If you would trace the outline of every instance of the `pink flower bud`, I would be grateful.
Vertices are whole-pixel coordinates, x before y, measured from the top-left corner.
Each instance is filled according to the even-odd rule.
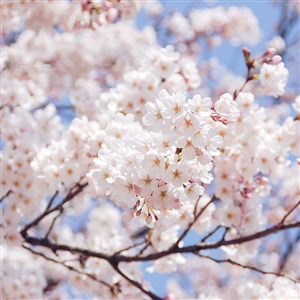
[[[264,56],[273,56],[276,52],[277,50],[275,48],[271,47],[272,48],[268,48],[266,52],[265,51]]]
[[[276,56],[273,56],[272,61],[274,64],[277,64],[281,62],[282,61],[282,57],[278,55],[274,55]]]
[[[250,56],[251,55],[251,51],[247,48],[245,47],[242,49],[244,56]]]

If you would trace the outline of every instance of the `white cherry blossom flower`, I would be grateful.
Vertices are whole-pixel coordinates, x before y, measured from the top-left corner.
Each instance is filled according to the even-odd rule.
[[[289,73],[288,69],[286,69],[283,62],[278,63],[280,64],[274,65],[264,63],[261,68],[259,78],[261,82],[263,88],[266,95],[268,95],[276,97],[283,95],[285,90],[285,86],[286,86]]]
[[[240,113],[236,106],[236,102],[234,102],[232,96],[228,93],[221,95],[218,101],[214,104],[214,108],[217,114],[227,121],[232,122],[236,121],[240,114]]]
[[[201,98],[201,96],[199,95],[195,95],[193,98],[188,100],[188,104],[190,109],[194,114],[203,118],[209,116],[211,113],[212,101],[209,97]]]
[[[180,164],[173,163],[175,164],[171,164],[167,170],[164,176],[164,180],[169,183],[172,183],[175,187],[179,187],[183,185],[181,184],[188,182],[190,178],[189,170],[189,166],[188,165],[184,163],[178,163]]]

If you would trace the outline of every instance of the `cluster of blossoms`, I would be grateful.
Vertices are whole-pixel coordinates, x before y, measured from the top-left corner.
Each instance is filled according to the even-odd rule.
[[[59,99],[66,91],[70,90],[71,101],[79,113],[88,101],[91,105],[97,100],[102,89],[117,82],[122,77],[124,73],[140,67],[140,63],[136,58],[142,55],[144,48],[155,44],[155,33],[149,28],[145,28],[142,32],[138,32],[132,25],[116,23],[108,27],[100,27],[95,32],[87,29],[74,33],[41,30],[36,32],[28,29],[24,30],[15,43],[3,47],[3,67],[6,75],[3,79],[2,94],[2,103],[11,107],[21,105],[27,109],[31,109],[45,102],[48,96]],[[137,47],[132,47],[132,43],[136,43]],[[132,36],[130,41],[125,37]],[[105,43],[106,47],[100,47]],[[27,53],[26,57],[21,53]],[[93,44],[89,44],[92,39]]]
[[[282,61],[282,57],[274,54],[277,52],[276,48],[270,47],[259,59],[255,59],[251,61],[250,56],[250,52],[248,49],[244,49],[245,60],[249,69],[247,70],[257,67],[257,65],[261,65],[259,74],[253,74],[251,79],[258,77],[259,79],[265,95],[269,95],[278,98],[276,97],[280,96],[284,94],[288,78],[289,72]],[[270,40],[269,44],[278,43],[278,42]],[[279,45],[279,47],[284,48],[284,45]]]
[[[31,218],[40,211],[40,207],[44,194],[39,192],[39,185],[31,168],[30,163],[40,150],[40,148],[48,143],[52,140],[57,140],[62,130],[62,126],[60,122],[60,118],[56,115],[56,110],[54,105],[49,105],[43,110],[37,110],[32,114],[20,107],[16,108],[11,113],[6,106],[1,110],[2,125],[5,129],[2,133],[2,139],[6,142],[0,156],[2,173],[1,182],[1,193],[9,195],[5,207],[5,211],[1,210],[2,218],[2,226],[1,231],[7,244],[12,246],[21,244],[22,240],[18,231],[20,219]],[[49,132],[49,128],[53,128],[53,131]]]
[[[106,179],[105,186],[109,184],[110,198],[118,205],[124,208],[130,208],[129,212],[124,215],[124,219],[130,220],[134,216],[140,217],[149,226],[154,226],[158,230],[163,230],[167,228],[161,220],[160,213],[171,209],[180,210],[186,202],[195,203],[204,190],[202,184],[210,184],[214,178],[209,172],[212,168],[213,157],[220,154],[218,149],[222,144],[222,139],[211,124],[216,120],[226,123],[234,122],[240,115],[230,94],[225,94],[213,105],[211,98],[201,98],[200,94],[187,101],[185,95],[179,92],[170,95],[166,90],[161,90],[155,102],[146,103],[147,114],[143,118],[144,123],[151,131],[143,131],[139,136],[137,132],[134,138],[125,139],[118,149],[111,154],[109,149],[102,148],[99,152],[99,157],[94,160],[99,169],[92,170],[89,175],[92,180]],[[95,185],[102,191],[102,181],[98,181]]]
[[[298,147],[299,135],[297,128],[298,126],[298,121],[294,121],[292,117],[288,117],[281,125],[277,124],[270,118],[264,108],[259,107],[254,100],[254,95],[250,93],[240,93],[236,101],[241,114],[237,122],[226,126],[218,123],[218,128],[219,134],[224,138],[224,150],[217,161],[215,172],[219,179],[217,189],[217,196],[224,201],[231,199],[239,200],[251,198],[253,192],[263,196],[268,194],[270,188],[269,181],[265,176],[268,175],[271,180],[275,183],[284,176],[282,172],[290,163],[289,155],[300,156]]]
[[[237,106],[241,113],[237,122],[225,126],[221,123],[217,123],[216,129],[223,138],[223,150],[220,156],[214,160],[215,167],[214,170],[216,187],[215,195],[225,203],[217,208],[220,222],[225,226],[233,227],[241,234],[252,233],[258,230],[267,221],[263,216],[261,197],[265,197],[269,195],[271,188],[271,183],[275,184],[280,180],[286,181],[289,177],[286,177],[284,170],[291,171],[294,167],[286,169],[292,164],[289,159],[290,155],[299,156],[299,141],[298,122],[289,117],[280,125],[275,123],[268,115],[264,108],[259,107],[254,100],[254,95],[250,93],[240,93],[236,101]],[[279,222],[286,212],[298,202],[297,191],[294,197],[289,197],[289,200],[285,203],[281,212],[273,222]],[[295,185],[292,189],[298,190]]]
[[[151,103],[161,89],[165,89],[170,93],[179,91],[184,92],[198,88],[201,82],[195,63],[185,56],[180,56],[180,53],[175,51],[173,46],[170,45],[165,48],[156,47],[152,47],[145,55],[141,57],[139,69],[123,74],[124,81],[108,91],[101,94],[99,106],[114,111],[121,111],[127,113],[131,113],[135,115],[140,122],[146,111],[145,105],[147,101]]]
[[[47,147],[41,148],[36,157],[32,160],[31,165],[37,180],[40,180],[40,190],[47,195],[52,195],[56,189],[63,189],[63,187],[77,182],[86,175],[86,174],[94,165],[93,158],[97,156],[99,149],[105,148],[112,152],[116,144],[120,143],[124,137],[129,136],[131,137],[139,131],[139,125],[133,122],[133,115],[124,116],[120,113],[112,116],[108,114],[99,114],[99,120],[94,120],[90,121],[85,117],[73,119],[68,129],[64,132],[59,140],[54,140]],[[100,182],[105,186],[106,182]],[[105,191],[99,195],[105,195]]]

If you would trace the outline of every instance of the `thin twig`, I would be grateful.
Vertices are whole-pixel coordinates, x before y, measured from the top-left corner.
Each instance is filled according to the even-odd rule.
[[[191,228],[196,222],[198,219],[206,209],[212,202],[216,200],[215,194],[211,199],[195,216],[193,221],[189,223],[188,227],[186,228],[175,243],[171,246],[170,250],[173,249],[177,248],[180,242],[181,241],[182,241],[187,234]]]
[[[264,271],[255,267],[244,265],[237,262],[233,261],[230,259],[215,259],[209,256],[203,255],[199,253],[193,253],[196,255],[202,258],[205,258],[213,261],[217,263],[230,263],[230,264],[238,266],[245,269],[249,269],[260,273],[266,275],[274,275],[278,277],[284,277],[294,282],[295,283],[300,283],[300,281],[296,279],[294,279],[282,273],[278,273],[274,272]]]
[[[284,223],[287,218],[297,207],[297,205],[298,207],[300,203],[300,199],[284,216],[280,223],[279,223],[280,225],[284,224]]]
[[[289,257],[293,252],[295,247],[297,246],[299,241],[300,241],[300,230],[299,230],[297,235],[295,239],[296,240],[291,241],[288,246],[286,244],[285,247],[286,249],[281,260],[281,262],[279,268],[279,272],[281,272],[284,268],[287,261]]]
[[[224,226],[220,225],[218,226],[213,230],[206,235],[206,236],[201,239],[201,242],[205,242],[206,238],[207,239],[215,233],[219,228],[223,227]]]
[[[132,245],[120,250],[115,253],[118,254],[120,253],[131,249],[144,244],[145,243],[147,242],[144,240],[138,243],[136,243]]]
[[[235,91],[234,93],[233,100],[236,100],[239,94],[240,93],[241,93],[247,84],[252,78],[251,79],[250,72],[251,68],[247,66],[248,70],[247,71],[247,75],[244,83],[240,89]]]
[[[50,208],[54,200],[58,194],[60,192],[56,191],[49,201],[49,202],[44,212],[47,212]]]
[[[227,233],[230,228],[229,227],[225,227],[225,230],[220,241],[225,241],[225,237]]]
[[[49,209],[50,208],[49,204],[51,205],[49,202],[48,206],[49,206],[48,211],[47,209],[40,215],[35,219],[24,227],[20,232],[24,239],[27,235],[28,230],[34,226],[35,226],[43,219],[48,215],[57,210],[59,210],[62,205],[71,200],[81,192],[82,192],[84,188],[88,185],[88,183],[82,184],[78,184],[78,183],[74,186],[78,188],[73,192],[74,187],[73,187],[62,201],[51,209]]]
[[[143,288],[143,286],[138,282],[134,280],[129,277],[118,268],[120,267],[112,265],[115,270],[125,279],[129,282],[136,287],[145,294],[149,296],[151,299],[156,300],[163,300],[163,298],[158,297],[158,296],[151,292]]]
[[[45,239],[47,239],[49,235],[52,230],[55,223],[59,216],[61,216],[62,212],[63,214],[63,209],[62,207],[58,215],[54,217],[50,226],[45,236]]]
[[[8,190],[0,199],[0,203],[2,203],[3,200],[10,195],[11,192],[12,194],[12,190]]]
[[[138,256],[143,254],[146,249],[151,245],[151,242],[150,241],[148,242],[147,243],[140,251],[137,255],[138,255]]]
[[[70,270],[80,274],[83,275],[85,275],[94,280],[102,284],[111,289],[114,289],[114,287],[105,282],[101,280],[96,278],[94,275],[87,273],[82,272],[71,266],[67,265],[63,262],[61,262],[49,257],[42,253],[34,250],[29,247],[22,245],[22,247],[26,249],[32,253],[36,255],[40,256],[47,260],[63,266]]]
[[[201,198],[201,195],[200,195],[197,200],[194,207],[193,214],[195,218],[197,212],[198,204]]]

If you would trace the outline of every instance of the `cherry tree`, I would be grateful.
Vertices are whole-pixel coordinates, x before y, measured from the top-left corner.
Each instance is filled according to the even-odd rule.
[[[300,2],[284,0],[268,4],[280,16],[266,45],[261,43],[263,36],[269,34],[260,29],[259,20],[249,7],[190,1],[184,9],[169,8],[158,1],[99,0],[55,1],[4,1],[2,5],[1,94],[1,299],[292,299],[300,299],[299,248],[300,232],[299,139],[300,103],[298,49]],[[215,49],[223,49],[224,44],[238,50],[232,59],[242,61],[243,77],[222,59],[229,51],[218,57],[212,55]],[[150,272],[166,279],[164,295],[156,285],[158,280],[147,280]],[[142,16],[144,26],[139,25]]]

